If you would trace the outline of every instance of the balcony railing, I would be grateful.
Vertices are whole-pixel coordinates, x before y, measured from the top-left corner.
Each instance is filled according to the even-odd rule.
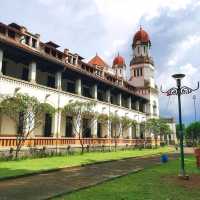
[[[69,146],[67,145],[74,146],[79,146],[82,144],[81,143],[85,145],[94,145],[98,146],[107,145],[113,145],[116,143],[119,145],[140,145],[145,143],[147,144],[151,144],[152,142],[152,140],[150,139],[146,140],[142,139],[126,139],[118,138],[120,139],[98,138],[84,138],[80,139],[76,138],[60,138],[42,137],[38,137],[36,138],[32,138],[26,139],[25,143],[24,144],[25,147],[46,146],[57,146],[55,145],[62,146]],[[0,147],[16,147],[17,143],[17,138],[15,137],[0,137]]]

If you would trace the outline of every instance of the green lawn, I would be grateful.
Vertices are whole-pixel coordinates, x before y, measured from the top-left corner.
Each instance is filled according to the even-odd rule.
[[[175,161],[172,161],[167,164],[160,166],[155,166],[137,173],[128,175],[96,186],[86,189],[75,192],[55,199],[56,200],[102,200],[106,199],[111,200],[200,200],[200,177],[198,183],[199,185],[195,187],[195,186],[192,182],[192,178],[188,181],[179,180],[177,177],[178,172],[179,160]],[[200,170],[197,169],[195,165],[195,159],[192,157],[186,157],[186,167],[188,174],[196,174],[193,176],[197,177],[197,173],[200,176]],[[182,185],[183,181],[188,186]]]
[[[74,166],[76,166],[97,162],[110,160],[114,160],[131,157],[142,156],[146,156],[150,155],[155,154],[172,151],[174,150],[173,148],[165,147],[156,149],[130,150],[125,151],[109,152],[98,152],[86,153],[83,155],[78,154],[71,156],[67,156],[51,157],[47,158],[29,159],[14,161],[0,161],[0,179],[2,178],[15,176],[25,174],[41,171],[52,169]]]

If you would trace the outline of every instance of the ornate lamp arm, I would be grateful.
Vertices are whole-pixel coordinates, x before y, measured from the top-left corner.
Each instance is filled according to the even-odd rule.
[[[163,92],[162,87],[161,85],[160,91],[168,96],[173,95],[177,95],[178,93],[178,88],[174,87],[171,88],[166,91],[164,91]]]
[[[199,88],[199,81],[197,84],[197,87],[194,89],[191,88],[186,86],[182,86],[180,89],[180,93],[181,95],[185,94],[189,94],[193,92],[194,91],[198,90]],[[169,90],[165,91],[162,90],[162,86],[161,85],[160,91],[168,96],[173,95],[178,95],[178,88],[174,87],[170,88]]]

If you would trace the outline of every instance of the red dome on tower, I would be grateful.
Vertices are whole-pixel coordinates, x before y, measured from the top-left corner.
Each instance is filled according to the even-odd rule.
[[[144,29],[143,31],[142,27],[139,28],[141,29],[137,32],[136,33],[134,36],[133,41],[133,45],[131,46],[135,46],[137,41],[140,41],[142,43],[150,43],[150,39],[148,34]]]
[[[119,55],[115,57],[113,61],[113,65],[117,65],[124,66],[125,64],[125,59],[123,57],[118,54]]]

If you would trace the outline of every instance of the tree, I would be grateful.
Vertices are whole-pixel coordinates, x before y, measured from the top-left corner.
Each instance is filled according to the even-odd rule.
[[[3,96],[0,105],[0,109],[1,115],[5,115],[9,117],[15,124],[17,132],[17,136],[16,153],[15,157],[17,158],[22,146],[23,146],[27,138],[33,133],[36,128],[40,126],[43,122],[42,116],[46,113],[52,115],[55,111],[55,110],[50,104],[44,103],[40,103],[37,99],[36,97],[32,97],[26,94],[20,94],[20,93],[13,96]]]
[[[153,119],[148,119],[146,123],[146,127],[150,132],[151,133],[154,135],[155,143],[157,149],[157,142],[158,136],[160,133],[160,124],[159,119],[151,118]]]
[[[171,130],[169,125],[164,121],[161,119],[159,121],[160,130],[160,134],[162,137],[163,135],[166,140],[166,136],[167,136],[171,134]]]
[[[170,134],[171,134],[170,126],[163,120],[162,119],[158,119],[152,118],[153,119],[148,119],[146,124],[147,128],[154,136],[156,146],[157,148],[157,140],[159,135],[164,137]]]
[[[93,110],[96,104],[94,101],[80,102],[82,101],[77,101],[73,102],[69,102],[63,109],[63,113],[64,113],[67,115],[73,116],[71,121],[75,136],[77,134],[81,145],[81,149],[82,155],[84,152],[84,145],[82,137],[82,134],[87,130],[85,129],[91,128],[91,127],[94,122],[96,118],[96,114]],[[83,119],[84,117],[88,119],[90,119],[90,121],[88,125],[88,127],[84,128],[83,125]]]
[[[187,127],[185,133],[186,131],[185,138],[193,141],[192,142],[193,146],[195,142],[195,140],[198,144],[200,141],[200,122],[194,122],[189,125]]]
[[[127,117],[128,116],[124,116],[122,117],[121,118],[121,131],[123,136],[123,132],[127,131],[127,129],[131,127],[132,125],[133,127],[134,121]]]

